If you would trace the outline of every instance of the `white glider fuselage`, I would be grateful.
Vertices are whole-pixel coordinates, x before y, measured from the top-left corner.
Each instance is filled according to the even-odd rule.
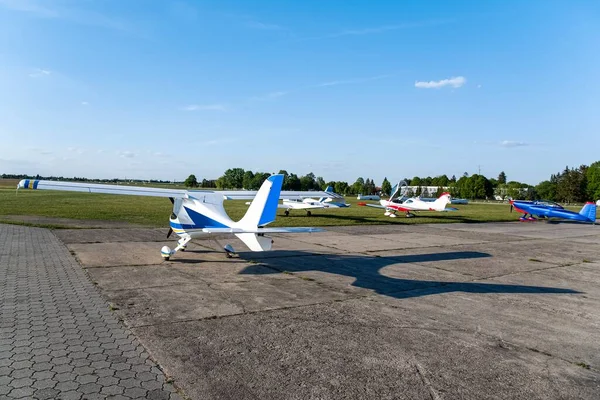
[[[406,199],[380,200],[380,204],[385,207],[400,211],[445,211],[446,205],[450,203],[450,193],[444,193],[439,198],[432,202],[424,201],[417,197],[410,198]]]

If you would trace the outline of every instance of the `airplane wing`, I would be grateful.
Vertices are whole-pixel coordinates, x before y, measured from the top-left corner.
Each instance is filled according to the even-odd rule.
[[[324,191],[281,191],[279,199],[302,199],[311,197],[340,198],[344,198],[341,195]],[[226,200],[250,200],[254,198],[257,192],[258,191],[254,191],[237,190],[235,191],[216,191],[212,192],[222,195]],[[191,190],[190,193],[194,193]]]
[[[377,208],[383,209],[388,208],[379,204],[373,204],[361,202],[360,202],[356,204],[359,206],[367,206]]]
[[[190,191],[183,189],[173,189],[120,185],[87,183],[43,180],[23,179],[18,183],[18,189],[51,190],[55,190],[96,193],[146,196],[180,198],[187,198],[191,196],[198,195],[214,194],[221,195],[226,199],[253,200],[258,191],[220,191],[198,190]],[[301,199],[309,197],[329,197],[333,198],[344,197],[337,194],[323,191],[281,191],[279,199],[289,198],[290,199]]]
[[[17,189],[52,190],[56,190],[82,192],[127,195],[150,196],[159,197],[186,198],[188,195],[188,191],[184,189],[169,189],[121,185],[82,183],[59,181],[37,180],[24,179],[19,182]],[[213,193],[208,191],[204,193]]]
[[[298,202],[297,204],[293,203],[278,204],[278,208],[289,209],[303,209],[301,210],[310,209],[316,209],[327,208],[330,206],[323,204],[316,204],[304,203]]]
[[[321,228],[305,227],[297,227],[279,228],[273,227],[275,228],[260,228],[252,229],[230,228],[203,228],[202,231],[209,233],[254,233],[258,234],[265,233],[294,233],[317,232],[322,232],[325,230]]]

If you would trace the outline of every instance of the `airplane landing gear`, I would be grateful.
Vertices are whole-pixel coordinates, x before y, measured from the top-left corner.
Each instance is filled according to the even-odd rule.
[[[235,250],[233,248],[230,244],[228,244],[224,246],[224,249],[226,253],[226,257],[228,258],[232,258],[233,254],[235,254]]]
[[[307,216],[311,217],[310,216],[312,215],[311,211],[307,211]]]
[[[407,218],[411,218],[416,216],[416,215],[409,212],[407,212],[406,215]]]
[[[284,211],[284,215],[287,216],[289,216],[289,210],[285,210],[287,211]]]

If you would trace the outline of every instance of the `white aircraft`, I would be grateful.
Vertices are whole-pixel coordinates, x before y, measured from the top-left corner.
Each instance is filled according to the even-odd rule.
[[[333,187],[329,186],[324,190],[328,197],[322,197],[317,200],[313,198],[296,199],[290,198],[291,199],[285,198],[282,203],[277,206],[280,208],[284,208],[287,210],[283,213],[288,216],[290,210],[301,209],[306,210],[307,216],[311,216],[311,209],[330,208],[343,208],[350,207],[350,204],[347,204],[341,195],[334,193]],[[342,199],[341,202],[333,202],[333,199]]]
[[[360,194],[357,196],[357,200],[373,200],[377,201],[380,200],[380,196],[376,195],[364,195]]]
[[[406,217],[415,217],[414,211],[437,211],[441,212],[452,211],[456,211],[456,208],[445,208],[451,201],[450,193],[446,192],[442,193],[435,201],[425,201],[417,197],[408,198],[401,189],[406,186],[406,182],[403,181],[394,186],[392,190],[392,194],[388,200],[380,200],[380,205],[364,203],[357,203],[361,206],[368,206],[378,208],[382,208],[386,210],[384,215],[394,218],[397,217],[396,212],[398,211],[402,211],[406,213]],[[395,197],[400,193],[401,193],[400,197]]]
[[[324,229],[308,227],[278,228],[265,228],[264,226],[275,220],[277,207],[280,196],[287,198],[302,198],[315,195],[328,196],[326,192],[305,192],[281,191],[284,175],[270,175],[258,191],[190,191],[182,189],[168,189],[128,186],[24,179],[20,181],[17,188],[32,189],[63,190],[81,192],[162,197],[168,197],[174,205],[170,220],[170,227],[167,238],[174,232],[179,236],[178,245],[172,250],[166,245],[161,250],[161,255],[166,261],[179,250],[184,250],[191,239],[212,234],[232,233],[245,243],[251,251],[270,251],[273,242],[272,238],[264,235],[268,233],[320,232]],[[253,199],[244,217],[236,222],[230,219],[223,206],[224,199]],[[228,243],[224,248],[228,258],[236,251]]]

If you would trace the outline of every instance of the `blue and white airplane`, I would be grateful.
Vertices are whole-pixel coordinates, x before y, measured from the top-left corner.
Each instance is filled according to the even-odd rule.
[[[510,200],[511,210],[512,213],[513,208],[524,215],[518,219],[523,222],[528,221],[536,221],[535,215],[539,218],[556,218],[567,219],[595,224],[597,207],[595,203],[591,202],[586,203],[579,212],[572,211],[565,209],[559,204],[554,202],[541,200],[539,201]]]
[[[318,200],[313,198],[284,198],[281,204],[278,205],[279,208],[285,208],[284,214],[288,216],[290,210],[301,209],[306,211],[307,216],[311,216],[311,209],[334,208],[346,208],[351,206],[346,203],[343,196],[334,192],[334,187],[329,186],[324,190],[327,196],[321,197]],[[338,199],[338,201],[333,201],[334,199]]]
[[[281,191],[284,175],[270,175],[258,191],[190,191],[182,189],[170,189],[128,186],[25,179],[19,182],[17,189],[52,190],[143,196],[168,197],[174,205],[170,220],[170,228],[167,238],[174,232],[179,236],[178,245],[172,250],[166,245],[161,250],[162,257],[167,260],[179,250],[184,250],[191,239],[213,234],[231,233],[240,239],[251,251],[270,251],[273,241],[266,233],[285,233],[320,232],[324,229],[308,227],[265,228],[266,225],[275,221],[279,198],[301,198],[318,195],[324,198],[328,194],[324,192]],[[223,206],[224,199],[253,199],[244,217],[236,223],[227,214]],[[228,243],[224,248],[228,257],[236,251]]]

